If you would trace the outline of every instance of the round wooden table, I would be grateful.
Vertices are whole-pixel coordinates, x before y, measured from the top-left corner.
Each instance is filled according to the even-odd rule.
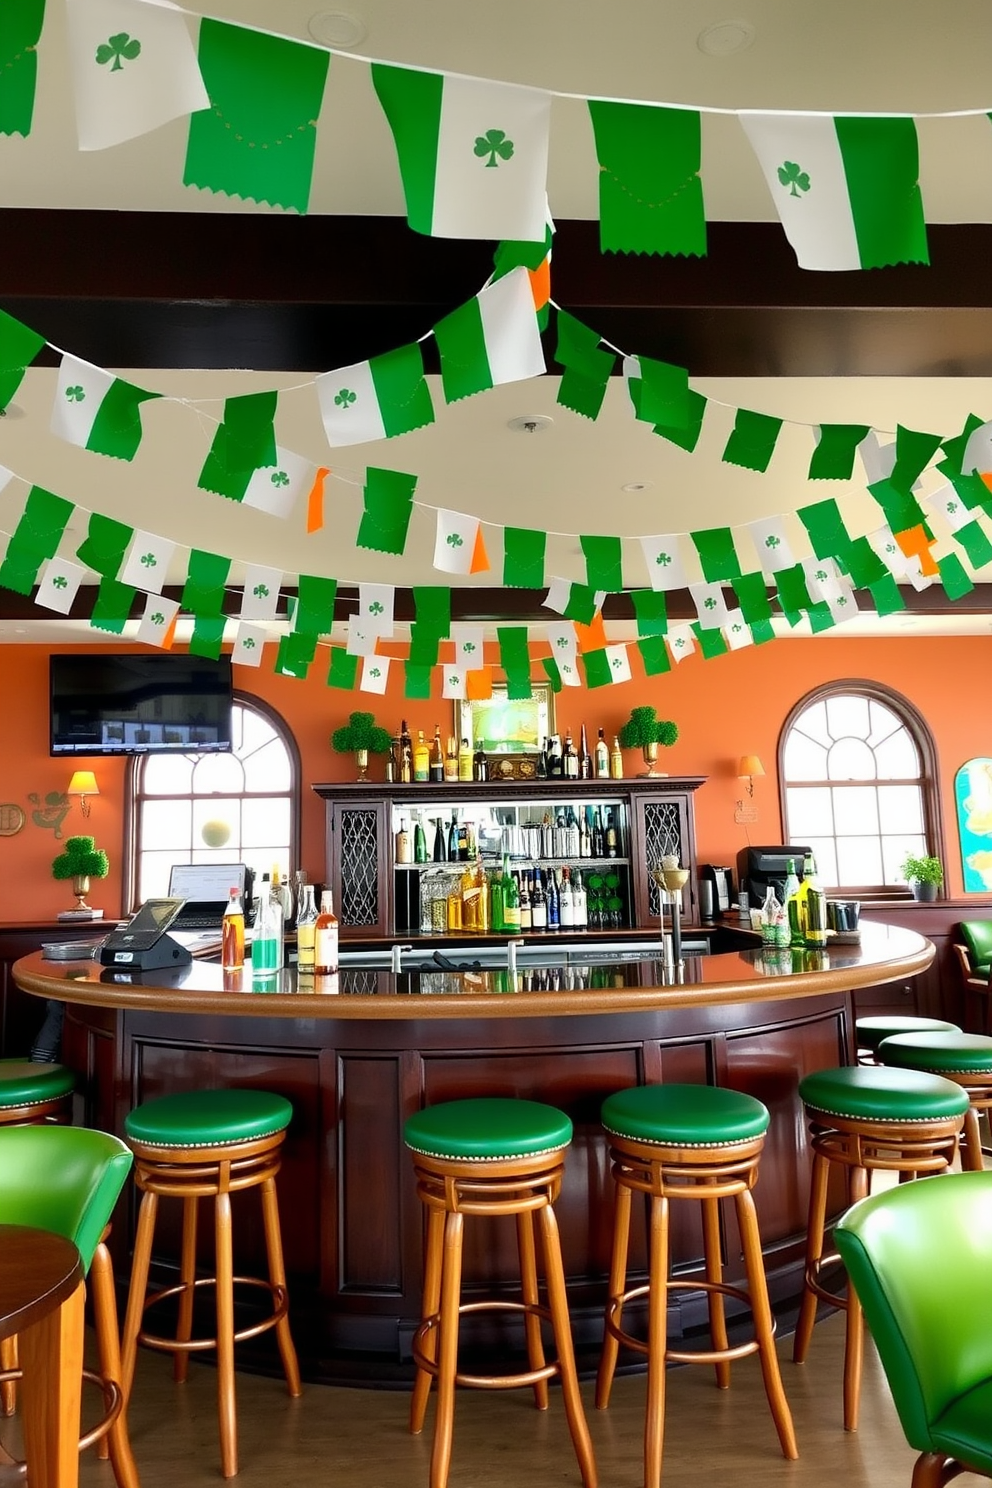
[[[63,1236],[27,1226],[0,1225],[0,1339],[18,1335],[22,1382],[22,1421],[30,1488],[75,1488],[78,1481],[78,1451],[83,1352],[84,1310],[83,1268],[77,1246]]]

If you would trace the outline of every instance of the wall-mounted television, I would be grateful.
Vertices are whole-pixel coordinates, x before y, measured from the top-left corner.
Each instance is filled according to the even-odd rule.
[[[121,654],[94,652],[50,656],[50,753],[54,756],[76,755],[87,756],[230,751],[232,744],[232,675],[229,657],[215,660],[184,654]]]

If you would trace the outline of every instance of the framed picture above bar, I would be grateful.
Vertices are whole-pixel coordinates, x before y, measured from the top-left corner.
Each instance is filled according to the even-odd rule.
[[[554,731],[552,690],[548,683],[532,683],[532,698],[516,700],[508,699],[506,685],[494,683],[491,697],[479,700],[463,700],[455,705],[455,729],[459,738],[467,738],[473,750],[482,749],[487,756],[536,756]]]

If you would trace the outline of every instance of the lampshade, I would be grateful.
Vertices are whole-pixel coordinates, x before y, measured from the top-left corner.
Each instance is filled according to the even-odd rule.
[[[88,817],[90,810],[90,804],[87,797],[99,794],[99,788],[96,781],[94,772],[86,770],[80,770],[73,773],[68,786],[66,794],[71,796],[77,794],[80,798],[80,807],[83,815]]]
[[[739,778],[747,778],[764,776],[765,771],[759,757],[754,754],[740,757],[738,772]]]

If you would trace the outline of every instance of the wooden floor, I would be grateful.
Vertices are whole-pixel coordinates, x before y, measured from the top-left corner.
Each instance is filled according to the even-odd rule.
[[[808,1363],[796,1367],[790,1360],[791,1339],[780,1340],[783,1375],[797,1430],[801,1460],[792,1464],[781,1458],[754,1358],[734,1364],[731,1390],[718,1393],[709,1368],[686,1367],[669,1370],[664,1480],[667,1484],[722,1488],[908,1488],[914,1453],[906,1447],[874,1352],[867,1357],[860,1431],[846,1435],[841,1426],[842,1318],[837,1314],[818,1325]],[[238,1380],[240,1488],[296,1488],[309,1483],[345,1488],[427,1488],[431,1417],[422,1438],[407,1434],[408,1394],[310,1385],[299,1400],[290,1400],[279,1380],[241,1374]],[[553,1390],[550,1411],[538,1414],[527,1391],[458,1393],[450,1488],[532,1488],[579,1483],[558,1390]],[[173,1385],[170,1359],[142,1350],[130,1415],[131,1436],[143,1488],[216,1488],[220,1482],[215,1405],[215,1373],[208,1364],[192,1363],[188,1385]],[[603,1488],[640,1488],[644,1392],[643,1376],[618,1377],[609,1411],[594,1411],[590,1383],[582,1387]],[[83,1459],[80,1488],[114,1488],[111,1468],[88,1452]],[[966,1488],[988,1482],[965,1474],[959,1481]]]

